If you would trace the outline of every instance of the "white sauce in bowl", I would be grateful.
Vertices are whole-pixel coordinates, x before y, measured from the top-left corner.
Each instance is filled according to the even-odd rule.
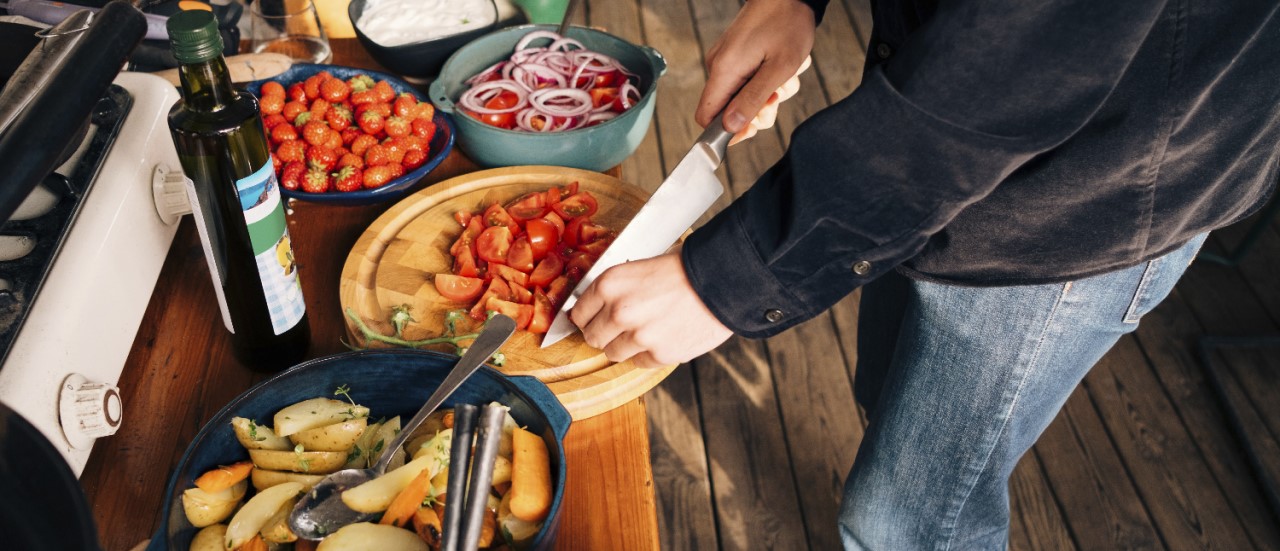
[[[369,0],[357,24],[361,31],[376,43],[386,46],[397,46],[456,34],[492,25],[495,20],[495,9],[492,0]]]

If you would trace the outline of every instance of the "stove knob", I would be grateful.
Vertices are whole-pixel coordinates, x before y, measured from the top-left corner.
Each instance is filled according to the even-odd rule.
[[[62,385],[60,395],[60,410],[63,433],[74,448],[87,449],[91,447],[95,439],[112,435],[119,429],[122,416],[122,404],[118,388],[110,384],[93,382],[78,374],[72,374],[65,379]]]
[[[170,168],[164,164],[159,164],[154,167],[152,186],[157,212],[164,223],[170,225],[178,221],[181,216],[192,212],[188,197],[185,174],[180,170]]]

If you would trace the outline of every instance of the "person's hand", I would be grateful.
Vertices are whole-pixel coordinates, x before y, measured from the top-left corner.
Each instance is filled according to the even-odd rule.
[[[685,274],[679,253],[670,253],[658,257],[619,264],[602,273],[580,297],[570,313],[570,320],[580,327],[587,344],[603,351],[611,361],[619,362],[630,359],[640,367],[657,367],[686,362],[714,348],[728,339],[733,333],[715,318],[694,291]]]
[[[799,91],[800,85],[799,76],[811,66],[811,57],[806,57],[801,66],[792,77],[784,82],[767,100],[765,105],[748,124],[745,128],[736,133],[729,143],[730,146],[752,137],[762,130],[770,128],[775,124],[779,106],[783,102],[795,95]]]
[[[797,0],[751,0],[744,5],[729,28],[709,51],[707,61],[709,75],[695,115],[696,121],[704,127],[724,108],[724,128],[737,134],[747,131],[750,121],[765,107],[771,96],[789,79],[798,74],[813,45],[815,29],[814,13],[809,6]]]

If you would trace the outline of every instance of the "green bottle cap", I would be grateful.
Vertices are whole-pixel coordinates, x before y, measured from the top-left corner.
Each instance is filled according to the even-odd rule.
[[[177,61],[183,64],[204,62],[222,55],[223,43],[215,17],[211,12],[203,10],[190,10],[181,12],[167,19],[167,28],[173,54]]]

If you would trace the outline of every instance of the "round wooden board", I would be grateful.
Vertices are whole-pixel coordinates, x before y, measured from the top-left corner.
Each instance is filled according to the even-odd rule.
[[[503,203],[527,193],[577,181],[581,189],[590,191],[599,201],[599,210],[592,218],[595,222],[620,231],[648,198],[644,191],[605,174],[563,167],[525,166],[493,169],[472,173],[435,184],[400,201],[379,217],[360,236],[344,264],[340,280],[340,303],[344,312],[351,310],[370,328],[383,334],[394,333],[389,318],[394,306],[409,305],[415,321],[404,328],[405,340],[418,340],[443,335],[445,313],[463,306],[440,296],[434,287],[433,274],[450,272],[453,261],[447,250],[463,230],[452,217],[456,211],[478,212],[495,202]],[[531,375],[548,384],[574,419],[585,419],[631,401],[651,389],[676,367],[643,370],[630,362],[612,363],[599,351],[587,345],[578,332],[545,349],[540,347],[542,335],[519,331],[502,349],[507,361],[500,369],[509,375]],[[349,338],[358,347],[366,344],[353,319],[345,318]],[[470,332],[471,326],[459,324],[458,333]]]

